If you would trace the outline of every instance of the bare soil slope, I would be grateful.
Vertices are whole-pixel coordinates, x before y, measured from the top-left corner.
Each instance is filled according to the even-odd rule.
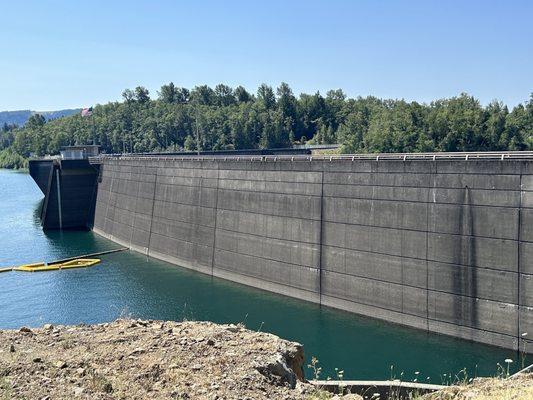
[[[225,399],[307,399],[314,388],[302,381],[303,350],[301,345],[281,339],[271,334],[253,332],[236,325],[219,325],[207,322],[173,322],[126,320],[119,320],[109,324],[66,327],[46,325],[39,329],[22,328],[18,331],[0,331],[0,399],[18,398],[37,399]]]

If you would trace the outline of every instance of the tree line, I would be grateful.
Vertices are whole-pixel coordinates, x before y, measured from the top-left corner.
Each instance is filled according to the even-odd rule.
[[[79,114],[50,121],[37,114],[32,116],[23,127],[5,125],[0,131],[0,167],[12,164],[16,167],[31,155],[57,154],[64,145],[99,144],[106,153],[135,152],[148,152],[276,148],[290,147],[295,144],[323,144],[340,143],[342,153],[522,150],[533,149],[533,97],[509,110],[502,102],[494,101],[484,107],[476,98],[464,93],[455,97],[424,103],[366,97],[348,98],[341,89],[320,93],[295,95],[287,83],[282,83],[275,89],[263,83],[254,95],[241,86],[234,88],[221,84],[213,88],[202,84],[191,89],[175,86],[172,82],[161,87],[153,100],[148,90],[141,86],[123,91],[123,101],[94,106],[92,116],[83,117]]]

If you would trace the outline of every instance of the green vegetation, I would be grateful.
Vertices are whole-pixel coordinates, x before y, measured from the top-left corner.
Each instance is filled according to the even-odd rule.
[[[32,115],[37,114],[44,116],[46,120],[50,120],[59,118],[77,113],[81,111],[80,109],[63,109],[65,110],[49,111],[35,111],[29,110],[7,111],[0,111],[0,126],[3,126],[5,124],[15,124],[19,126],[23,126]]]
[[[140,87],[123,91],[123,101],[94,106],[93,116],[85,118],[78,114],[50,121],[37,114],[31,116],[23,128],[5,124],[0,133],[0,149],[6,166],[21,164],[17,156],[56,154],[63,145],[97,143],[106,153],[196,150],[212,150],[289,147],[294,144],[317,144],[340,143],[343,153],[369,152],[489,151],[494,150],[522,150],[533,149],[533,94],[527,102],[511,109],[496,100],[484,107],[474,98],[466,94],[425,104],[400,100],[384,100],[373,97],[349,99],[340,89],[328,91],[324,97],[318,92],[312,95],[302,94],[297,98],[285,82],[276,89],[264,84],[259,87],[255,96],[240,86],[234,89],[221,83],[214,88],[204,85],[190,90],[170,84],[161,87],[157,99],[152,100],[147,89]]]
[[[4,149],[0,151],[0,168],[15,169],[20,169],[28,167],[28,160],[22,156],[14,152],[10,149]]]

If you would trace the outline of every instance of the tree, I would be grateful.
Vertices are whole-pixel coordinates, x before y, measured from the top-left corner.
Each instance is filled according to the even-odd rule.
[[[31,115],[26,124],[26,128],[30,129],[38,129],[42,127],[46,122],[46,119],[40,114],[35,114]]]
[[[133,90],[129,89],[125,89],[122,93],[122,96],[125,102],[128,103],[132,103],[135,99],[135,93]]]
[[[176,97],[176,102],[182,104],[189,102],[190,96],[190,92],[188,89],[184,88],[178,88],[176,91],[175,99]]]
[[[483,150],[501,150],[507,148],[508,144],[505,139],[505,132],[507,116],[509,112],[506,106],[494,99],[486,108],[486,123],[483,144]]]
[[[196,140],[190,135],[189,134],[186,138],[184,145],[185,150],[188,151],[195,151],[197,147],[196,146]]]
[[[325,101],[318,91],[314,95],[302,94],[298,103],[299,112],[302,128],[298,135],[296,135],[296,139],[302,136],[306,136],[308,138],[312,138],[317,133],[317,129],[320,118],[324,118],[326,108]]]
[[[258,89],[257,93],[258,101],[262,104],[264,108],[268,110],[273,109],[276,103],[274,92],[271,86],[265,85],[267,84],[262,84]]]
[[[191,91],[190,96],[191,101],[196,104],[201,105],[213,105],[215,102],[215,94],[213,90],[205,84],[201,86],[197,86]]]
[[[162,85],[159,94],[159,98],[162,102],[170,104],[177,102],[178,98],[177,93],[177,89],[172,81],[167,85]]]
[[[297,101],[292,91],[287,83],[282,82],[277,89],[277,94],[278,98],[277,102],[278,108],[282,114],[286,118],[290,118],[295,121],[297,118]]]
[[[533,94],[532,94],[529,101],[525,105],[519,104],[507,116],[505,123],[505,131],[501,138],[501,143],[503,147],[512,150],[533,150]]]
[[[242,86],[238,86],[235,90],[234,92],[237,102],[242,103],[246,103],[252,101],[252,97],[248,91],[243,87]]]
[[[330,90],[326,93],[325,104],[325,118],[327,125],[332,127],[332,129],[337,130],[340,124],[344,121],[345,115],[345,106],[346,96],[342,90],[343,89],[338,89],[334,90]]]
[[[214,93],[215,95],[215,104],[222,107],[228,106],[234,104],[236,101],[232,88],[224,84],[220,84],[215,87]]]
[[[284,119],[279,111],[275,111],[264,114],[263,119],[263,130],[261,140],[262,147],[267,148],[282,148],[289,147],[291,143],[290,130],[288,126],[284,123]]]
[[[349,114],[339,128],[338,135],[339,142],[342,143],[341,149],[343,153],[362,153],[366,152],[367,146],[365,143],[365,137],[368,130],[368,110],[363,107],[360,107]]]
[[[148,102],[149,100],[150,102],[149,91],[145,87],[141,86],[137,86],[135,89],[135,100],[139,103],[143,104]]]

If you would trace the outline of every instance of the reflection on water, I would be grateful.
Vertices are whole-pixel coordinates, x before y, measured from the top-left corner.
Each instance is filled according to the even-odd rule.
[[[11,272],[0,275],[0,328],[17,328],[23,325],[36,326],[46,323],[64,324],[105,322],[123,316],[132,316],[144,318],[181,320],[185,319],[206,320],[223,323],[245,323],[249,329],[267,331],[304,344],[307,357],[316,356],[324,368],[324,378],[328,375],[334,377],[334,367],[345,369],[345,379],[390,379],[390,366],[394,364],[397,377],[403,370],[405,379],[414,379],[416,371],[435,382],[440,383],[442,373],[456,373],[465,366],[472,374],[495,374],[497,361],[502,363],[505,358],[517,359],[517,353],[400,327],[254,289],[187,270],[131,252],[124,252],[104,256],[102,264],[86,269],[28,274]],[[41,193],[28,175],[0,170],[0,191],[3,195],[0,204],[0,266],[19,264],[26,262],[57,259],[114,248],[116,245],[90,232],[54,231],[43,233],[39,220]]]

